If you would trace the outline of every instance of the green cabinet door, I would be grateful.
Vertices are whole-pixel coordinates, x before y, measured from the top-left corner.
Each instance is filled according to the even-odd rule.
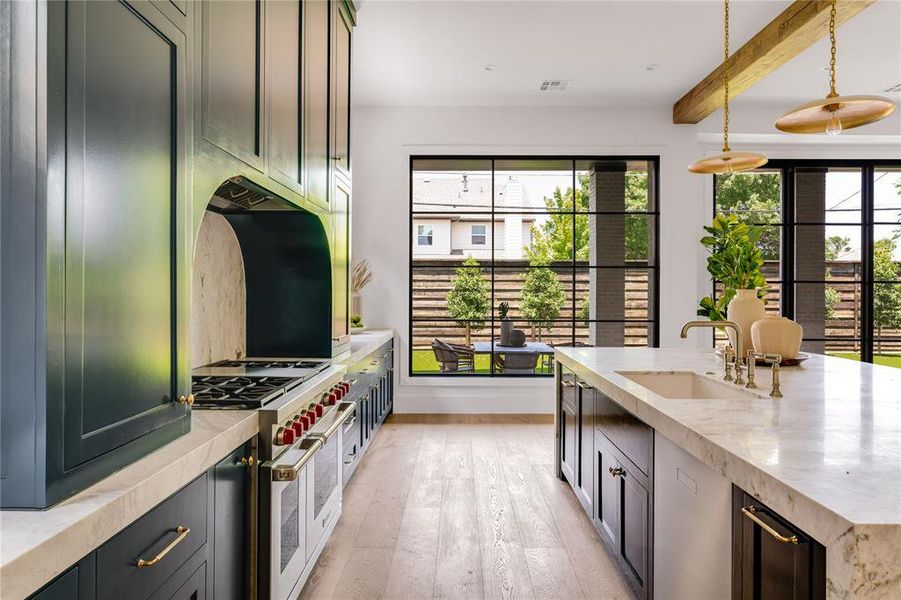
[[[351,56],[351,37],[353,26],[353,15],[344,0],[333,1],[331,64],[332,79],[330,108],[331,118],[331,154],[333,169],[346,177],[350,176],[351,163],[350,156]]]
[[[333,300],[332,321],[332,332],[333,346],[347,345],[350,339],[350,308],[351,300],[350,277],[350,228],[351,190],[341,177],[334,177],[331,218],[332,224],[332,296]]]
[[[185,36],[150,2],[52,2],[49,8],[52,34],[48,80],[48,144],[49,148],[48,237],[48,496],[51,501],[126,463],[189,430],[189,406],[180,399],[190,393],[186,275],[191,254],[187,198]]]
[[[214,587],[212,597],[218,600],[238,599],[251,597],[253,591],[250,580],[251,566],[255,561],[254,546],[249,533],[255,529],[251,524],[253,517],[251,510],[252,478],[255,471],[252,442],[247,442],[217,464],[213,470],[214,520],[212,553]]]

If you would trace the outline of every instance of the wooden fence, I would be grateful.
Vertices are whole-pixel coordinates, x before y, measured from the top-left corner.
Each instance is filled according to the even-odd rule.
[[[412,297],[413,317],[413,348],[429,348],[435,337],[454,343],[465,343],[465,328],[451,319],[447,312],[446,299],[458,263],[414,262]],[[830,285],[838,294],[831,318],[826,320],[826,335],[830,338],[860,338],[860,285],[852,283],[860,277],[860,263],[840,261],[827,264],[830,274]],[[649,315],[649,270],[636,268],[626,270],[625,295],[625,318],[634,322],[623,323],[625,346],[647,346],[648,325]],[[574,340],[571,325],[574,310],[578,313],[589,293],[589,269],[581,265],[576,267],[574,276],[572,268],[554,268],[568,299],[551,331],[540,331],[540,340],[551,343],[570,343]],[[496,262],[494,273],[494,307],[504,300],[510,304],[510,315],[517,328],[525,329],[528,339],[538,339],[539,335],[523,317],[520,309],[523,284],[528,266],[522,261]],[[897,338],[882,342],[882,351],[901,352],[901,331],[884,331],[883,338]],[[859,343],[846,339],[831,339],[827,344],[827,351],[859,351]],[[780,311],[780,285],[774,282],[767,297],[767,311],[776,314]],[[492,336],[490,321],[487,314],[484,327],[471,332],[472,341],[487,341],[499,335],[496,330]],[[588,344],[589,324],[577,318],[575,324],[575,342]],[[779,281],[779,266],[777,262],[766,262],[763,272],[768,281]],[[486,267],[482,273],[490,287],[492,273]],[[495,321],[495,328],[499,328],[499,321]]]

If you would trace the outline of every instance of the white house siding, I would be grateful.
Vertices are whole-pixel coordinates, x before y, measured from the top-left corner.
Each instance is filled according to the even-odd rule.
[[[412,235],[412,240],[413,256],[417,258],[442,258],[451,255],[451,221],[448,219],[415,219]],[[433,242],[431,246],[418,246],[418,225],[431,225],[433,229]]]
[[[480,221],[472,220],[453,221],[451,229],[451,247],[453,251],[458,251],[456,256],[472,256],[478,259],[491,259],[492,229],[488,220]],[[472,225],[486,225],[486,245],[472,245],[471,240],[472,235],[471,233]],[[498,230],[495,226],[495,239],[503,240],[503,230]]]

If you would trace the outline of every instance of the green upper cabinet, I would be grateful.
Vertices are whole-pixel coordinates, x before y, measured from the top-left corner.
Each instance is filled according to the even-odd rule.
[[[298,193],[303,195],[303,161],[302,142],[303,138],[302,81],[302,40],[303,10],[300,0],[281,0],[266,3],[266,85],[268,137],[268,175]]]
[[[201,134],[204,139],[258,170],[263,171],[263,146],[261,120],[264,97],[262,54],[265,17],[265,10],[275,3],[264,3],[259,0],[204,0],[200,3],[201,41],[200,89],[201,115]]]
[[[13,376],[36,380],[34,393],[18,396],[15,407],[4,401],[4,416],[16,424],[3,444],[3,507],[43,507],[57,502],[190,430],[190,409],[185,400],[190,391],[189,361],[188,278],[191,245],[187,179],[189,172],[186,36],[150,1],[134,1],[48,3],[46,10],[46,149],[31,154],[46,156],[45,195],[38,196],[31,245],[36,248],[37,277],[30,306],[6,305],[5,316],[33,319],[31,367]],[[9,201],[36,203],[14,192]]]
[[[323,0],[305,0],[303,4],[304,16],[303,44],[304,50],[304,88],[303,92],[304,112],[304,136],[306,172],[306,199],[324,209],[329,209],[329,72],[329,44],[330,2]]]
[[[351,198],[350,188],[342,178],[335,177],[332,200],[331,224],[332,230],[332,296],[333,300],[332,321],[333,348],[338,351],[350,341],[350,310],[351,300],[350,277],[350,220]]]
[[[342,0],[335,2],[332,20],[332,50],[331,72],[332,76],[330,110],[331,131],[330,155],[335,172],[349,179],[351,166],[350,153],[350,105],[351,61],[351,34],[354,23],[354,18],[350,8]]]

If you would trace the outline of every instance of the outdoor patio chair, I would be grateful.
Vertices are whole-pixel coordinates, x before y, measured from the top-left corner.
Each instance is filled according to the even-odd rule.
[[[474,350],[470,347],[448,343],[435,338],[431,346],[436,359],[440,366],[440,371],[444,373],[451,372],[474,372]]]
[[[537,352],[513,352],[505,354],[502,363],[501,374],[531,374],[535,373],[539,357]]]

